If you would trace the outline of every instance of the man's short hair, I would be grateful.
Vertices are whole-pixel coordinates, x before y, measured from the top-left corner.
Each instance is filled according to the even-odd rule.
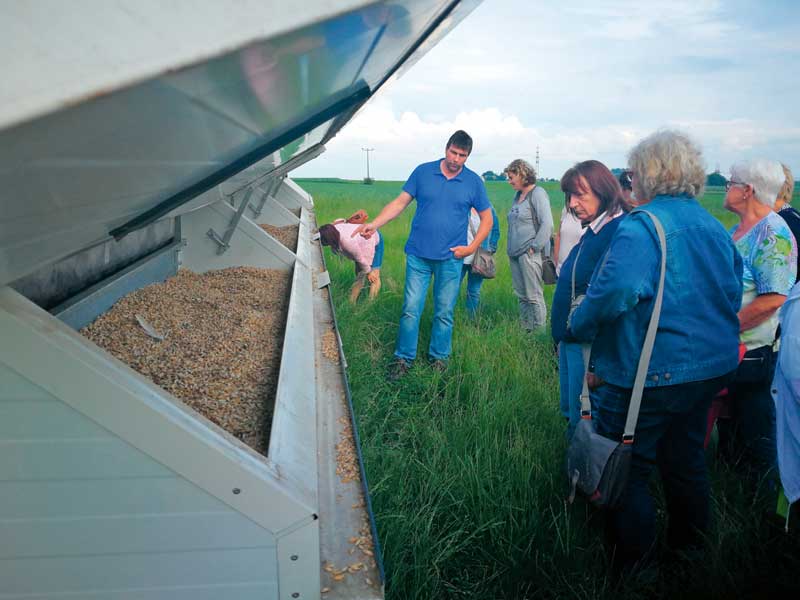
[[[446,147],[448,150],[452,145],[465,151],[470,155],[473,145],[473,140],[464,130],[457,130],[448,140]]]

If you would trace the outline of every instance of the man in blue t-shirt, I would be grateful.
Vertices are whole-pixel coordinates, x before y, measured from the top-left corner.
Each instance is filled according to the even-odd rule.
[[[472,139],[466,132],[459,130],[454,133],[447,142],[445,158],[419,165],[411,174],[398,197],[386,205],[377,217],[354,232],[369,237],[382,226],[399,216],[414,199],[418,203],[405,249],[407,256],[404,300],[394,358],[388,377],[395,381],[407,372],[416,356],[420,317],[423,311],[428,287],[432,277],[434,282],[434,317],[428,354],[432,366],[438,370],[445,371],[450,353],[454,310],[459,291],[463,258],[475,252],[491,230],[493,220],[490,205],[482,179],[464,165],[472,149]],[[467,245],[467,231],[470,210],[474,207],[480,215],[480,226],[471,244]]]

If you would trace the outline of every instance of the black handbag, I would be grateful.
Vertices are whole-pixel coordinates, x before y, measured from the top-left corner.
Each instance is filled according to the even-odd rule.
[[[588,384],[585,375],[581,397],[581,419],[570,442],[567,454],[567,471],[570,487],[569,502],[573,501],[577,492],[585,496],[589,502],[598,507],[612,509],[618,506],[626,488],[631,466],[634,437],[645,381],[657,330],[661,310],[666,269],[666,238],[660,221],[650,212],[641,209],[634,211],[647,214],[655,225],[661,248],[661,267],[658,288],[637,369],[622,440],[609,439],[597,433],[592,422]],[[588,344],[583,346],[583,355],[587,375],[591,349]],[[574,304],[574,272],[573,268],[573,300]]]

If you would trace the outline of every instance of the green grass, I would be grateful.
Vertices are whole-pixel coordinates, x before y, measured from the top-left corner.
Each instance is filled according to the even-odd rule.
[[[378,300],[351,305],[345,300],[352,280],[352,265],[326,251],[366,466],[387,575],[387,598],[391,600],[455,598],[480,599],[654,597],[739,597],[794,587],[800,561],[796,532],[789,536],[759,520],[746,489],[735,474],[712,464],[714,525],[703,567],[693,572],[678,568],[653,578],[639,577],[621,591],[612,589],[603,552],[601,518],[581,501],[566,506],[563,467],[565,427],[558,410],[558,380],[550,335],[532,336],[521,331],[504,248],[506,218],[513,194],[505,182],[489,182],[486,189],[500,216],[502,233],[497,278],[483,283],[481,316],[476,323],[465,318],[463,291],[456,314],[451,364],[444,375],[430,369],[420,360],[399,384],[388,385],[383,378],[392,354],[402,301],[405,241],[414,207],[383,229],[386,251],[382,273],[384,285]],[[400,191],[402,182],[376,182],[371,186],[340,180],[297,180],[314,197],[319,225],[363,207],[373,216]],[[723,190],[709,190],[702,203],[728,227],[737,220],[722,208]],[[430,337],[431,301],[422,317],[419,353],[423,357]],[[556,223],[564,200],[557,184],[546,184]],[[547,289],[548,305],[553,286]]]

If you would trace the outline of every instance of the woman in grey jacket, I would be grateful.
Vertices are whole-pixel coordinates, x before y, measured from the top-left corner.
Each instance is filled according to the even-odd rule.
[[[546,326],[546,308],[543,292],[542,267],[542,256],[550,253],[550,241],[553,231],[553,222],[548,193],[541,187],[536,185],[536,175],[532,166],[526,160],[516,159],[510,163],[505,170],[509,183],[516,193],[512,207],[508,214],[508,232],[507,251],[511,269],[513,290],[519,301],[521,322],[524,329],[531,331]]]

